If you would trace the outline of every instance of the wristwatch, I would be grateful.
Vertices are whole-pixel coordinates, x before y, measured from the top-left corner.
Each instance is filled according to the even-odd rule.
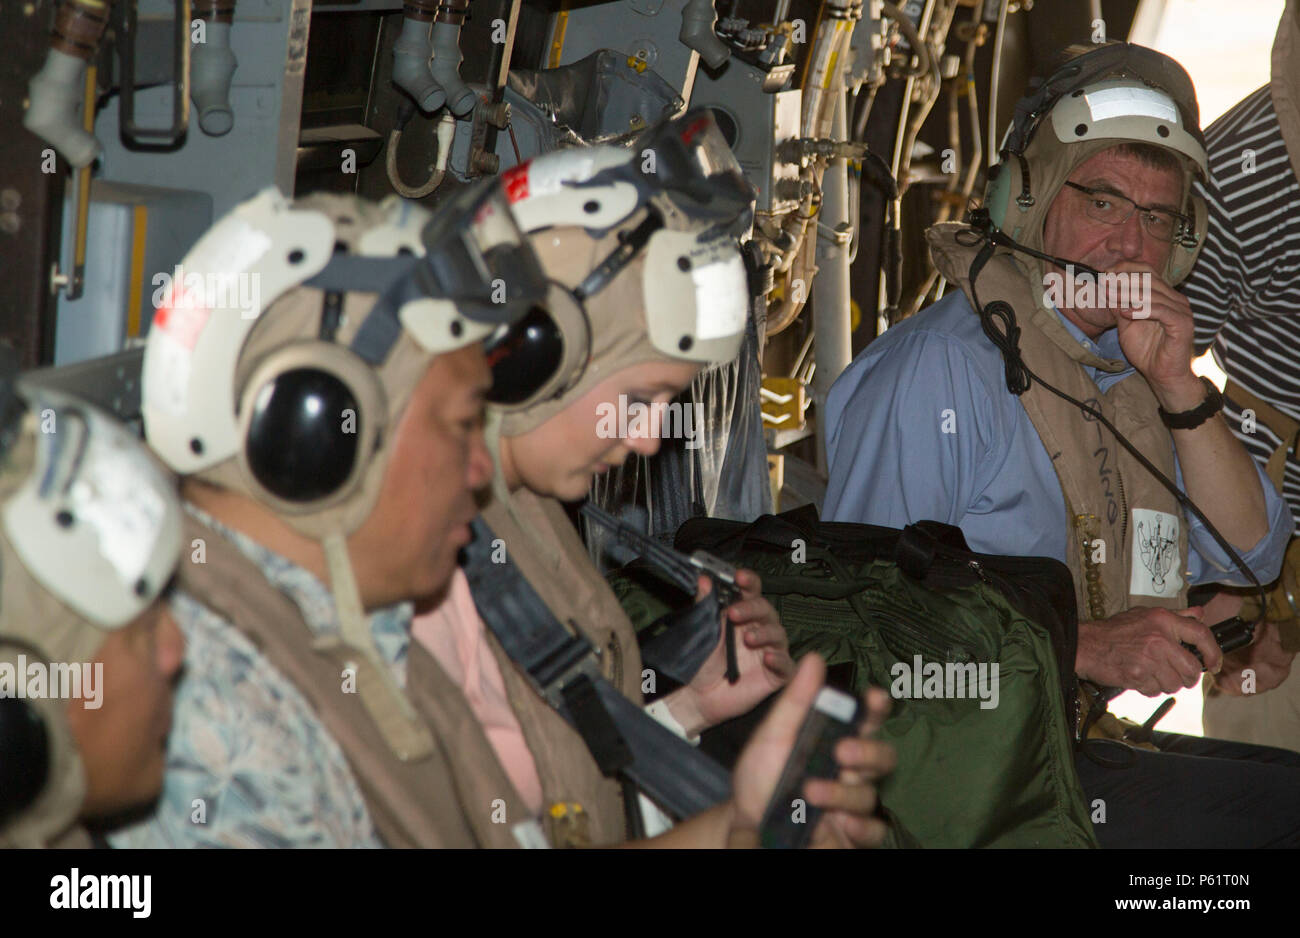
[[[1171,414],[1161,407],[1158,412],[1162,421],[1169,429],[1192,429],[1199,426],[1223,409],[1224,399],[1218,388],[1208,378],[1202,377],[1200,379],[1207,389],[1207,395],[1204,401],[1193,409]]]

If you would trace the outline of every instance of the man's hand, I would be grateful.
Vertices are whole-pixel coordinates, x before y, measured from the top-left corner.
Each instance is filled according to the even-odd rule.
[[[813,847],[871,847],[880,845],[887,832],[886,824],[874,815],[878,800],[872,781],[890,773],[896,764],[896,752],[889,744],[867,738],[879,729],[890,707],[886,691],[873,687],[865,697],[866,713],[858,737],[840,739],[834,753],[842,771],[837,780],[807,779],[803,789],[808,804],[826,810],[813,834]],[[732,846],[757,846],[761,819],[775,789],[802,724],[822,686],[826,668],[820,657],[811,653],[801,660],[797,672],[741,753],[733,773],[733,809],[728,843]]]
[[[787,682],[795,668],[788,650],[788,638],[774,608],[761,594],[761,578],[751,570],[741,569],[736,572],[736,583],[742,592],[740,598],[725,610],[726,619],[720,641],[689,684],[667,696],[665,700],[674,717],[690,735],[747,712]],[[736,628],[736,652],[740,679],[734,686],[726,681],[725,628]],[[711,579],[701,575],[697,602],[711,590]]]
[[[1253,693],[1261,693],[1277,687],[1288,677],[1295,654],[1283,650],[1278,629],[1274,623],[1264,622],[1258,627],[1254,641],[1249,645],[1225,655],[1222,669],[1215,677],[1216,686],[1224,693],[1235,696],[1243,696],[1242,683],[1244,670],[1251,669],[1256,673]]]
[[[1099,684],[1137,690],[1147,696],[1176,692],[1180,688],[1193,686],[1199,681],[1202,670],[1200,662],[1179,643],[1186,642],[1198,647],[1208,671],[1216,672],[1222,663],[1222,654],[1208,627],[1201,621],[1202,610],[1199,606],[1177,611],[1159,608],[1136,607],[1106,619],[1080,623],[1076,671],[1081,676]]]
[[[1115,310],[1119,342],[1127,359],[1146,379],[1165,410],[1174,413],[1196,408],[1205,398],[1205,388],[1190,369],[1194,354],[1194,318],[1187,299],[1164,281],[1153,268],[1140,262],[1122,261],[1114,266],[1113,272],[1123,274],[1130,284],[1128,303],[1121,305],[1114,294],[1098,300]],[[1142,284],[1135,291],[1134,280]]]

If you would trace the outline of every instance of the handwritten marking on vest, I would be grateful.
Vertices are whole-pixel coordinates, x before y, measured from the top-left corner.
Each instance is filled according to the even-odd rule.
[[[1106,823],[1106,807],[1104,799],[1094,799],[1091,804],[1092,811],[1091,818],[1092,823],[1097,824],[1101,824]]]
[[[956,431],[956,418],[955,411],[950,408],[945,408],[941,413],[941,432],[947,434],[954,434]]]
[[[972,699],[978,697],[980,709],[992,709],[997,707],[999,699],[999,664],[983,662],[923,662],[921,655],[914,655],[912,664],[897,661],[889,670],[893,679],[889,692],[894,699]]]
[[[506,824],[507,816],[506,802],[502,799],[498,798],[491,801],[490,806],[492,810],[490,815],[491,823],[498,824]]]
[[[806,823],[806,804],[803,798],[796,798],[791,802],[792,808],[791,819],[793,823],[801,824]]]
[[[130,909],[134,918],[148,918],[151,913],[151,891],[152,877],[148,874],[118,875],[102,874],[81,876],[77,867],[73,867],[68,875],[53,876],[49,884],[53,887],[49,905],[53,909]]]
[[[1257,679],[1255,670],[1250,668],[1242,670],[1242,694],[1252,694],[1256,693],[1257,685]]]
[[[1257,427],[1255,410],[1246,407],[1241,413],[1241,427],[1244,434],[1253,435],[1256,431]]]
[[[801,564],[806,562],[806,542],[801,538],[795,538],[791,543],[792,552],[791,555],[791,562]]]
[[[1107,502],[1106,513],[1108,524],[1114,525],[1119,516],[1119,505],[1115,497],[1111,481],[1112,469],[1107,466],[1109,455],[1109,447],[1105,445],[1101,424],[1094,419],[1090,414],[1083,413],[1084,420],[1095,425],[1098,447],[1093,452],[1094,459],[1099,457],[1097,469],[1098,480],[1101,485]],[[1096,410],[1101,410],[1101,402],[1095,398],[1090,398],[1085,403],[1090,407]]]
[[[1114,495],[1111,482],[1112,470],[1107,465],[1109,454],[1108,447],[1103,446],[1094,451],[1093,456],[1101,458],[1098,464],[1098,478],[1101,483],[1107,502],[1107,523],[1113,525],[1119,516],[1119,506]]]

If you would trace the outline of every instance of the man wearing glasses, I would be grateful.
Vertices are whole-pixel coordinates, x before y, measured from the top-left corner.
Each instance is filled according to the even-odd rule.
[[[1203,665],[1182,643],[1195,648],[1211,672],[1223,659],[1199,607],[1188,608],[1187,587],[1197,582],[1249,582],[1208,531],[1147,469],[1149,462],[1195,502],[1263,584],[1276,577],[1293,523],[1284,502],[1222,420],[1219,392],[1192,373],[1194,322],[1187,300],[1175,288],[1194,263],[1206,212],[1191,183],[1207,175],[1194,91],[1181,66],[1151,50],[1116,43],[1116,48],[1069,59],[1021,102],[974,225],[937,225],[926,234],[938,270],[954,288],[942,300],[878,338],[846,370],[828,396],[825,416],[829,474],[823,518],[898,527],[928,518],[959,526],[975,552],[1055,557],[1072,569],[1080,627],[1075,673],[1099,687],[1136,689],[1151,696],[1197,684]],[[1300,809],[1281,808],[1300,761],[1275,750],[1155,733],[1156,751],[1111,753],[1122,771],[1080,756],[1079,774],[1092,805],[1102,846],[1249,846],[1300,841]],[[1143,456],[1131,456],[1100,423],[1047,385],[1104,415]]]

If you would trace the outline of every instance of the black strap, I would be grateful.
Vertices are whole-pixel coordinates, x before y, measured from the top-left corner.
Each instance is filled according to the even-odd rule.
[[[608,777],[612,777],[628,768],[632,761],[632,754],[609,713],[601,702],[596,687],[589,676],[581,675],[563,687],[561,692],[565,707],[572,716],[573,722],[591,751],[602,774]]]
[[[559,622],[508,556],[493,563],[493,532],[480,517],[472,523],[474,538],[464,550],[464,568],[478,612],[512,661],[524,672],[539,694],[579,732],[604,775],[623,775],[676,819],[687,818],[730,798],[730,774],[716,762],[655,721],[602,676],[595,647],[575,628],[572,632]]]
[[[421,261],[418,257],[401,255],[390,258],[379,258],[353,255],[337,252],[321,272],[304,282],[305,286],[317,287],[327,292],[363,292],[380,294],[351,341],[351,349],[370,364],[379,365],[386,361],[390,352],[401,336],[403,328],[397,313],[405,302],[425,294],[414,275]]]
[[[665,675],[678,684],[687,684],[691,681],[718,644],[721,637],[722,620],[715,593],[710,592],[703,600],[680,612],[666,614],[650,626],[650,631],[654,631],[661,625],[667,625],[666,629],[641,642],[642,662],[657,673]]]
[[[933,521],[923,521],[905,526],[899,535],[895,549],[895,561],[902,572],[913,579],[923,580],[935,558],[939,545],[964,552],[969,552],[969,548],[959,527]]]

